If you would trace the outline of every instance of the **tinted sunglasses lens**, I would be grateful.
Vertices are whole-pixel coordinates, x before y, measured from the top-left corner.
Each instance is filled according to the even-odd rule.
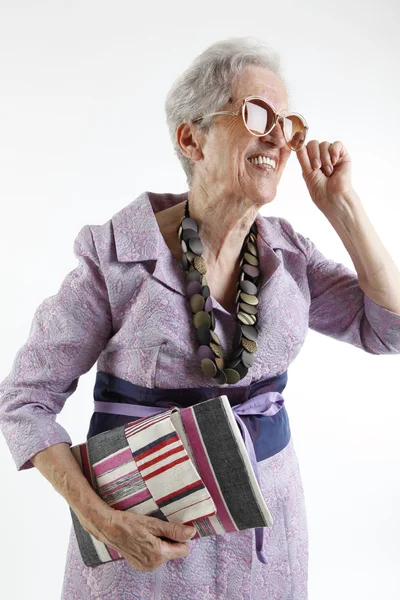
[[[284,130],[285,136],[291,148],[295,151],[299,149],[304,143],[307,133],[307,129],[305,125],[302,120],[298,117],[294,115],[290,116],[284,118]]]
[[[256,135],[263,135],[271,129],[274,121],[274,115],[271,108],[263,101],[254,99],[245,103],[244,112],[244,117],[246,125],[250,132]]]

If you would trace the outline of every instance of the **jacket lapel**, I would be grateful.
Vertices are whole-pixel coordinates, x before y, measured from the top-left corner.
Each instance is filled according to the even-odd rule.
[[[136,199],[112,217],[112,226],[114,235],[117,259],[121,263],[153,261],[154,265],[152,276],[163,284],[181,295],[185,296],[185,281],[182,267],[169,250],[159,229],[154,213],[186,200],[188,193],[178,194],[157,194],[149,192],[145,192]],[[260,290],[266,285],[282,262],[275,250],[296,251],[294,247],[284,238],[278,223],[269,221],[267,217],[258,215],[256,220],[258,229],[257,244],[258,248],[261,274]]]

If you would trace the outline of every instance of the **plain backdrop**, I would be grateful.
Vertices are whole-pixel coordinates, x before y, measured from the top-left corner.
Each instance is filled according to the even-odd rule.
[[[27,338],[35,309],[45,298],[56,293],[65,275],[77,265],[71,245],[83,224],[101,224],[145,190],[180,193],[187,189],[184,174],[172,150],[162,104],[173,81],[203,49],[218,40],[233,36],[257,36],[280,54],[294,109],[305,116],[310,126],[309,139],[342,141],[353,159],[353,184],[386,248],[400,266],[399,221],[399,112],[400,6],[397,0],[374,2],[349,0],[296,2],[287,0],[283,6],[270,2],[190,2],[78,1],[0,0],[0,81],[1,315],[0,380],[9,373],[15,354]],[[310,331],[301,352],[289,369],[289,382],[284,394],[304,484],[308,511],[310,545],[309,600],[400,599],[399,370],[399,355],[374,356],[347,344]],[[68,504],[35,469],[18,473],[3,437],[0,436],[1,465],[0,514],[0,597],[9,600],[56,600],[60,595],[70,524]],[[285,217],[297,231],[311,238],[324,255],[355,269],[337,233],[310,199],[297,158],[291,154],[274,201],[264,207],[262,214]],[[76,444],[85,440],[91,413],[96,365],[81,381],[58,418]]]

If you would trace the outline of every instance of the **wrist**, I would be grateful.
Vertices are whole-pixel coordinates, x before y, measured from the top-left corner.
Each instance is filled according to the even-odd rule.
[[[73,509],[83,528],[97,539],[103,542],[103,537],[109,530],[112,519],[112,515],[116,511],[104,502],[98,497],[102,504],[98,503],[90,509],[86,508],[83,512],[77,512]]]
[[[336,196],[332,198],[329,204],[329,207],[325,213],[326,218],[330,221],[332,225],[339,225],[346,229],[350,229],[361,216],[365,216],[365,211],[362,202],[357,194],[354,190],[350,190],[347,192]]]

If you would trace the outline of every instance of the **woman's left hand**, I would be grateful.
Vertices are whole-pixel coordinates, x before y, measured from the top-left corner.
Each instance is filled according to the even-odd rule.
[[[332,143],[325,141],[320,143],[316,140],[311,140],[296,153],[302,169],[302,173],[313,202],[327,216],[333,214],[341,205],[344,196],[354,193],[351,180],[351,159],[342,142],[338,141]]]

